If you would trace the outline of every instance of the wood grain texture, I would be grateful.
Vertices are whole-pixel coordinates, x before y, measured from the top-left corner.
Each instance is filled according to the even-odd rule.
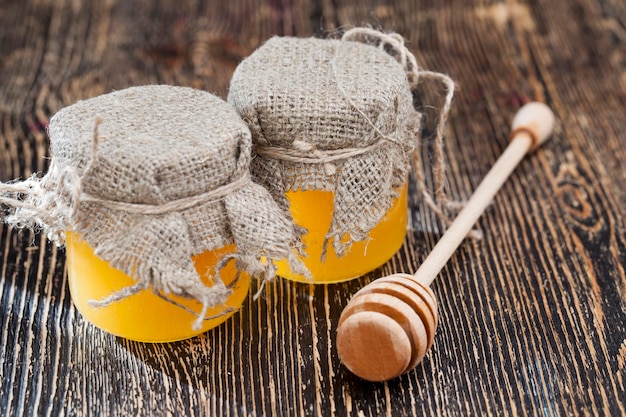
[[[0,412],[8,416],[105,415],[325,416],[626,415],[626,171],[622,162],[626,160],[626,4],[621,0],[386,1],[327,0],[135,1],[4,0],[0,5],[0,180],[5,181],[48,169],[48,141],[45,131],[50,115],[75,101],[133,85],[160,83],[192,86],[225,96],[230,77],[238,62],[271,35],[325,36],[346,27],[365,24],[403,33],[423,68],[449,73],[459,84],[448,128],[447,149],[450,194],[458,198],[468,197],[506,145],[510,120],[521,103],[529,99],[547,101],[560,121],[554,139],[521,165],[478,223],[486,235],[482,241],[463,243],[432,287],[440,301],[440,326],[432,350],[416,370],[385,384],[361,382],[340,365],[333,343],[341,309],[353,293],[376,277],[415,270],[441,235],[441,226],[411,190],[411,229],[402,250],[383,268],[348,284],[310,286],[283,281],[272,282],[257,301],[249,299],[238,314],[214,331],[181,343],[149,345],[113,338],[88,325],[72,306],[66,280],[63,250],[54,247],[40,235],[0,228]],[[418,101],[427,117],[423,154],[428,153],[440,87],[424,85]]]

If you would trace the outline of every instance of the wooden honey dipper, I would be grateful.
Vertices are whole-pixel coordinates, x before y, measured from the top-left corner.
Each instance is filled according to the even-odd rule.
[[[336,340],[339,358],[348,369],[361,378],[371,381],[383,381],[391,379],[411,370],[422,360],[433,343],[438,317],[436,299],[429,286],[466,236],[503,184],[526,154],[540,145],[551,135],[554,123],[554,114],[544,103],[532,102],[523,106],[513,119],[509,145],[485,177],[472,196],[414,275],[398,273],[378,279],[364,287],[355,294],[343,311],[339,321]]]

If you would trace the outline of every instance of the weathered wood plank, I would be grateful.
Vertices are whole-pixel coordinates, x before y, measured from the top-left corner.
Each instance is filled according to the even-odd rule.
[[[626,144],[623,131],[626,127],[626,5],[620,0],[438,2],[325,0],[198,2],[188,1],[87,2],[6,1],[0,7],[0,180],[5,181],[48,168],[46,126],[53,112],[80,99],[138,84],[163,83],[192,86],[225,96],[230,77],[238,62],[271,35],[331,35],[345,27],[366,24],[403,33],[424,68],[448,73],[459,83],[446,139],[450,193],[457,198],[467,198],[506,145],[509,121],[521,102],[531,98],[548,101],[561,121],[554,139],[520,166],[479,223],[486,239],[462,245],[433,286],[441,307],[441,323],[433,350],[416,370],[385,384],[364,383],[340,365],[333,344],[338,318],[350,295],[374,278],[398,271],[414,271],[441,234],[441,225],[411,188],[411,228],[403,248],[388,264],[360,279],[340,285],[310,286],[282,281],[271,283],[258,300],[248,299],[240,312],[225,324],[200,337],[178,343],[150,345],[116,339],[88,325],[72,307],[64,269],[64,254],[38,234],[0,229],[0,408],[7,415],[216,415],[223,416],[364,415],[626,415],[626,232],[624,219],[626,202]],[[420,104],[427,117],[423,154],[428,153],[440,86],[424,85]]]

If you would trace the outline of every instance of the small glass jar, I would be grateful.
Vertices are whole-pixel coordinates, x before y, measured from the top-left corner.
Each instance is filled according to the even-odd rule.
[[[406,236],[407,216],[407,180],[414,149],[419,140],[421,115],[415,108],[405,68],[383,49],[359,42],[332,39],[273,37],[239,64],[231,80],[228,99],[251,128],[253,145],[251,172],[254,179],[268,189],[282,209],[289,212],[302,237],[301,258],[311,273],[312,280],[291,272],[284,262],[279,265],[278,275],[304,282],[333,283],[357,278],[387,262],[402,245]]]
[[[109,333],[141,342],[166,342],[193,337],[222,323],[240,307],[248,293],[250,276],[246,271],[273,273],[273,263],[288,254],[295,235],[286,216],[267,191],[253,182],[249,174],[251,154],[251,135],[247,126],[234,109],[221,99],[206,92],[189,88],[161,85],[132,87],[78,102],[61,110],[51,118],[49,129],[52,163],[34,198],[33,205],[53,220],[50,230],[62,242],[60,231],[65,232],[69,281],[73,302],[85,319]]]

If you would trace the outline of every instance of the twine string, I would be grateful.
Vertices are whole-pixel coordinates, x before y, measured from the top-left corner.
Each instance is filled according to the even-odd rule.
[[[416,179],[418,189],[422,195],[427,206],[436,213],[439,218],[448,226],[452,221],[449,214],[451,209],[459,209],[460,203],[449,199],[445,192],[446,182],[445,141],[444,143],[445,130],[454,95],[455,83],[448,75],[442,73],[420,69],[413,53],[407,48],[403,37],[395,33],[384,33],[370,28],[358,27],[346,31],[342,37],[343,41],[357,41],[376,46],[391,55],[403,66],[412,91],[417,88],[421,78],[432,79],[442,83],[446,90],[446,95],[437,120],[434,145],[435,161],[432,171],[434,176],[435,198],[427,189],[425,179],[425,168],[420,156],[418,146],[413,155]],[[481,234],[479,230],[472,230],[467,236],[474,238],[480,238]]]
[[[301,140],[295,140],[290,147],[269,146],[257,145],[254,151],[259,155],[273,159],[281,160],[290,162],[308,164],[318,164],[323,165],[326,175],[331,176],[336,173],[336,167],[334,162],[344,160],[373,151],[381,147],[384,143],[384,138],[368,146],[360,148],[347,148],[332,150],[321,150],[317,148],[312,144]]]

